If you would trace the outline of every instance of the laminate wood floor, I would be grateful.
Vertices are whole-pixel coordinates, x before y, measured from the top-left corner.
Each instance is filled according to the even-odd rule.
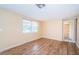
[[[41,39],[35,40],[24,44],[10,49],[5,51],[1,53],[0,54],[1,55],[78,55],[79,54],[79,50],[74,43],[65,42],[48,39],[42,38]]]

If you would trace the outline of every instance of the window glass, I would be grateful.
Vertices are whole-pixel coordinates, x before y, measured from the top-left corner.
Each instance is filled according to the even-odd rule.
[[[23,33],[36,32],[38,32],[38,22],[35,21],[23,20]]]
[[[32,21],[32,32],[38,32],[38,23],[34,21]]]
[[[25,20],[23,20],[23,31],[24,33],[31,32],[31,21]]]

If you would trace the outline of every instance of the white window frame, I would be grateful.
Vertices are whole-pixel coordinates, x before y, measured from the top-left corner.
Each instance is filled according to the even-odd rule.
[[[25,33],[32,33],[38,32],[39,24],[37,21],[32,21],[24,19],[22,21],[22,32]],[[28,27],[24,28],[24,22],[28,22],[26,21],[30,22],[30,26],[29,24],[30,27],[29,32],[27,30],[26,28]],[[33,31],[33,26],[36,26],[36,29],[34,30]],[[34,25],[33,23],[34,22],[38,25]],[[25,28],[26,30],[24,30]],[[27,27],[27,24],[26,25]]]

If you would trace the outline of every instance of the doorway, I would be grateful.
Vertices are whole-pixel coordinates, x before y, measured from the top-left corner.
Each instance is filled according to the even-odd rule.
[[[75,42],[76,40],[76,19],[72,19],[70,20],[63,20],[63,41],[71,42]]]

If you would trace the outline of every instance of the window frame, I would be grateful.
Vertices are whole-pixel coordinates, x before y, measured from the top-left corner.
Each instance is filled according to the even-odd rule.
[[[40,30],[38,29],[39,27],[39,23],[37,21],[33,21],[24,19],[22,21],[22,32],[24,33],[36,33]],[[25,21],[26,21],[30,22],[29,28],[30,26],[30,30],[31,31],[27,32],[27,28],[25,32],[24,28],[24,24],[23,26],[24,22]],[[32,24],[34,23],[31,22],[34,22],[37,24],[36,27],[35,31],[33,30],[33,26],[36,26]]]

